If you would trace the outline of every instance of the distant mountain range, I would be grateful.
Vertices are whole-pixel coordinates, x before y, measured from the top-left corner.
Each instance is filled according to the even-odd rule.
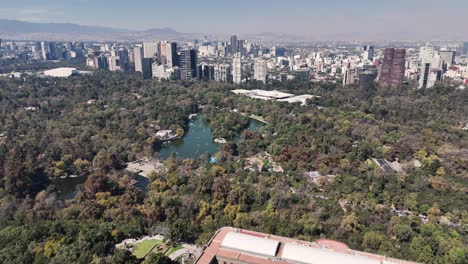
[[[204,34],[194,33],[182,33],[170,28],[155,28],[142,31],[94,26],[86,26],[68,23],[37,23],[14,20],[0,19],[0,38],[6,39],[25,40],[44,40],[67,41],[75,40],[90,41],[116,40],[120,41],[149,40],[192,40],[195,38],[203,38]]]
[[[4,19],[0,19],[0,38],[18,40],[38,40],[71,41],[77,40],[86,41],[135,41],[168,40],[179,41],[199,39],[220,40],[227,41],[230,33],[214,35],[207,35],[200,33],[183,33],[167,27],[144,30],[134,30],[113,28],[97,26],[89,26],[67,23],[38,23]],[[437,31],[424,33],[420,32],[395,32],[391,33],[379,32],[367,32],[361,31],[336,33],[309,34],[300,36],[291,34],[267,32],[251,34],[240,34],[237,39],[244,39],[260,43],[279,44],[296,42],[337,41],[361,41],[365,40],[372,41],[383,41],[390,40],[394,41],[419,40],[463,40],[467,38],[468,30],[465,32],[460,32],[453,34]]]

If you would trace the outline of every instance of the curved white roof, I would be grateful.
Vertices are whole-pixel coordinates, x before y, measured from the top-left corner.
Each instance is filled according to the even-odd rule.
[[[319,264],[323,263],[332,264],[378,264],[382,263],[379,260],[373,259],[363,256],[359,256],[348,254],[340,253],[335,251],[324,249],[306,246],[295,243],[286,243],[283,250],[281,258],[286,261],[294,263],[307,264]]]
[[[265,257],[275,257],[280,242],[278,241],[260,237],[245,234],[234,232],[227,233],[222,242],[221,247],[232,250],[242,253]]]

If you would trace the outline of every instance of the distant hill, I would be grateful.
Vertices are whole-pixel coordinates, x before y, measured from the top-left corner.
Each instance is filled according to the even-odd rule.
[[[86,34],[105,33],[109,33],[124,32],[124,30],[115,29],[103,27],[93,26],[84,26],[75,24],[67,23],[36,23],[14,20],[0,19],[0,34],[16,34],[39,33],[81,33]]]
[[[0,19],[0,38],[6,39],[25,40],[53,40],[57,41],[78,40],[85,40],[89,41],[94,40],[98,41],[107,40],[133,41],[136,40],[176,40],[193,39],[204,35],[189,33],[182,33],[170,28],[155,28],[143,31],[120,29],[96,26],[86,26],[69,23],[37,23],[14,20]]]

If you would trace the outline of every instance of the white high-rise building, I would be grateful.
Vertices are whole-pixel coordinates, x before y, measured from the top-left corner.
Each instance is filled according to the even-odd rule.
[[[421,64],[423,64],[431,61],[436,52],[433,47],[430,47],[426,45],[420,48],[419,59],[421,62]]]
[[[143,42],[143,57],[146,58],[152,58],[157,54],[158,48],[158,42]]]
[[[256,59],[254,63],[254,80],[263,81],[261,82],[266,83],[267,79],[267,63],[265,60],[261,59]]]
[[[428,47],[422,47],[422,53],[420,53],[421,65],[419,79],[419,88],[430,88],[434,86],[437,81],[441,80],[442,72],[443,60],[437,51],[432,48]]]
[[[432,67],[432,63],[429,62],[422,64],[420,71],[420,76],[418,89],[425,88],[430,88],[434,86],[436,82],[436,81],[441,80],[442,72],[442,70],[438,68],[434,68]]]
[[[49,46],[47,42],[41,42],[41,54],[42,58],[44,61],[47,60],[47,57]]]
[[[177,53],[177,44],[176,42],[172,42],[170,43],[166,43],[166,62],[169,67],[173,67],[178,66]]]
[[[240,84],[242,80],[242,67],[241,58],[237,57],[236,57],[234,58],[233,59],[233,64],[232,68],[233,82],[236,84]]]
[[[109,70],[112,71],[122,71],[122,69],[120,61],[120,57],[119,56],[111,55],[113,56],[109,56],[108,59]]]
[[[446,64],[447,68],[449,68],[454,64],[455,60],[455,51],[440,51],[441,60]]]
[[[231,70],[231,66],[228,64],[220,64],[214,66],[214,77],[216,81],[221,82],[228,82],[230,78]]]
[[[349,65],[351,64],[349,64],[342,68],[343,80],[343,86],[345,86],[350,85],[354,83],[356,70]]]
[[[135,67],[135,72],[138,72],[143,73],[143,62],[142,64],[143,58],[143,51],[142,47],[136,46],[133,51]]]
[[[374,57],[374,46],[366,46],[368,45],[364,46],[364,50],[363,55],[364,60],[371,61],[373,61]]]

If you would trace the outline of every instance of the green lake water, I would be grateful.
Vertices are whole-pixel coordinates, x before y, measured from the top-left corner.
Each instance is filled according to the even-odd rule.
[[[195,159],[205,154],[212,155],[216,153],[221,144],[215,143],[212,135],[212,131],[208,124],[203,120],[202,116],[197,116],[189,123],[189,128],[183,138],[175,140],[166,144],[166,145],[161,148],[160,153],[161,158],[166,159],[172,154],[174,154],[178,157],[183,158],[190,158]],[[248,129],[254,131],[264,126],[264,123],[254,119],[250,119]],[[241,140],[240,136],[231,139],[232,141],[237,142]]]
[[[159,156],[163,159],[167,159],[171,154],[175,154],[178,157],[195,159],[205,154],[212,155],[216,153],[221,144],[215,143],[213,140],[212,131],[208,124],[203,120],[202,115],[194,118],[189,124],[189,128],[186,132],[183,138],[169,142],[160,149]],[[76,189],[77,185],[81,184],[85,181],[86,177],[79,177],[75,178],[56,179],[51,182],[56,186],[61,198],[66,199],[70,199],[74,197],[76,193]],[[250,119],[248,130],[254,131],[259,129],[265,124],[255,119]],[[140,182],[136,185],[143,189],[144,189],[149,180],[140,176],[136,179]],[[242,138],[239,136],[232,139],[231,140],[238,143]]]

